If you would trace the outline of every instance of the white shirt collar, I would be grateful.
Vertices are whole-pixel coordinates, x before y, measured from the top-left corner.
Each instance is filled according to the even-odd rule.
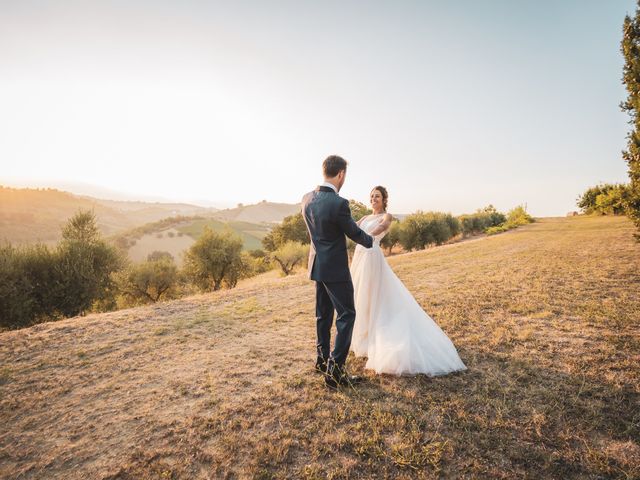
[[[321,186],[329,187],[333,189],[335,193],[338,193],[338,191],[336,187],[332,184],[328,182],[324,182]]]

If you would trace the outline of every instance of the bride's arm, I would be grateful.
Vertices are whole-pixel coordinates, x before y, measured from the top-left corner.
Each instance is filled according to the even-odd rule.
[[[360,226],[363,220],[367,217],[369,216],[367,215],[366,215],[362,217],[355,223],[359,226]]]
[[[381,221],[370,234],[370,235],[374,237],[384,232],[388,229],[392,222],[393,218],[391,214],[387,213],[384,213],[386,214],[382,217]]]

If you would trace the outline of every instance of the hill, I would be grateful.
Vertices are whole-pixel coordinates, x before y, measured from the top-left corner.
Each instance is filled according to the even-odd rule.
[[[215,210],[187,204],[103,200],[85,196],[80,196],[54,189],[13,188],[0,186],[0,240],[6,240],[12,243],[33,243],[38,241],[53,243],[60,239],[60,227],[80,209],[89,209],[95,212],[99,228],[103,234],[109,236],[140,225],[176,215],[201,215],[213,213]]]
[[[314,288],[303,273],[283,279],[268,277],[245,280],[237,288],[144,307],[65,320],[0,334],[0,412],[3,429],[0,435],[0,478],[84,479],[183,478],[551,478],[571,479],[639,478],[640,470],[640,246],[632,240],[633,225],[624,218],[576,217],[548,219],[502,234],[388,258],[391,265],[416,298],[452,339],[469,371],[438,378],[377,376],[365,371],[366,382],[355,390],[330,393],[312,371],[314,356]],[[350,359],[351,369],[363,374],[363,359]]]
[[[159,221],[143,225],[121,233],[111,238],[115,243],[127,248],[129,258],[137,262],[145,260],[149,254],[155,251],[167,251],[181,264],[185,251],[200,237],[206,226],[217,232],[229,229],[236,233],[241,239],[245,250],[253,250],[262,248],[261,240],[269,231],[271,227],[266,224],[256,224],[233,221],[225,222],[212,218],[199,216],[187,217],[180,216],[176,217],[169,217]]]
[[[295,204],[275,203],[264,201],[257,204],[249,205],[241,205],[236,208],[221,210],[215,213],[214,217],[220,220],[227,222],[233,221],[238,222],[244,222],[256,224],[263,223],[278,223],[282,221],[284,217],[298,213],[301,207],[300,204]]]

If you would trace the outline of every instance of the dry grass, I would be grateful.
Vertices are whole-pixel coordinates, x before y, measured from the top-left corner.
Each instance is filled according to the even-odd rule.
[[[232,290],[162,304],[52,323],[0,334],[0,478],[310,478],[640,478],[640,245],[632,243],[632,225],[623,218],[577,218],[545,220],[509,233],[390,258],[391,265],[420,302],[453,339],[469,371],[440,378],[375,376],[369,373],[363,387],[334,394],[326,391],[312,369],[314,347],[313,288],[303,275],[249,281]],[[363,360],[351,360],[352,370],[362,371]]]

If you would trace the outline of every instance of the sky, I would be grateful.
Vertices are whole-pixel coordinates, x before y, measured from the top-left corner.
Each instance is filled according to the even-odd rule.
[[[623,61],[619,47],[624,16],[636,12],[633,0],[574,0],[304,1],[64,1],[0,0],[0,185],[93,189],[101,197],[178,201],[221,206],[268,201],[294,203],[322,181],[321,162],[329,154],[340,154],[350,163],[341,196],[366,202],[372,186],[383,185],[389,190],[389,211],[399,213],[434,210],[461,214],[491,204],[504,211],[523,203],[534,216],[557,216],[576,209],[576,196],[598,182],[626,182],[628,171],[620,153],[626,144],[627,118],[618,105],[627,96],[621,81]]]

